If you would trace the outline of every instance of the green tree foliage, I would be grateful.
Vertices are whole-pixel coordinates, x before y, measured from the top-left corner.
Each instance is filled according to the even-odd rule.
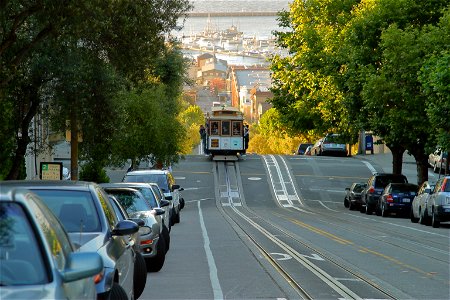
[[[449,1],[378,0],[347,1],[327,0],[293,1],[289,12],[280,13],[280,22],[287,30],[277,34],[279,44],[289,50],[288,56],[274,56],[271,61],[274,82],[272,103],[281,114],[281,121],[289,127],[299,132],[312,132],[319,134],[331,131],[344,133],[352,143],[360,129],[372,130],[382,138],[400,159],[405,148],[414,154],[421,168],[419,182],[426,179],[424,163],[425,150],[431,127],[430,120],[420,121],[425,117],[425,107],[429,116],[432,110],[428,104],[417,75],[424,62],[432,55],[440,56],[447,47],[449,34],[442,29],[448,22],[448,18],[442,18]],[[440,21],[440,40],[431,32]],[[401,172],[401,161],[394,159],[400,168],[394,168],[394,172]]]
[[[64,112],[59,120],[60,128],[67,117],[67,111],[84,105],[77,113],[79,121],[84,127],[84,134],[88,141],[96,141],[96,148],[103,153],[103,161],[107,157],[109,130],[113,121],[109,119],[113,110],[109,110],[101,114],[97,113],[101,107],[108,109],[112,108],[110,95],[124,86],[114,87],[108,79],[103,85],[104,77],[119,76],[128,81],[127,86],[132,89],[157,77],[160,83],[168,89],[164,92],[176,100],[180,92],[182,77],[176,75],[182,71],[182,57],[167,44],[164,36],[176,27],[177,20],[191,7],[188,0],[118,1],[84,1],[68,2],[59,0],[25,1],[10,0],[0,2],[0,100],[5,107],[11,104],[14,109],[20,109],[19,113],[14,110],[5,116],[15,121],[16,127],[4,138],[5,146],[1,148],[0,154],[3,161],[1,173],[8,173],[9,179],[17,178],[20,163],[25,155],[27,146],[30,142],[28,131],[32,119],[40,109],[55,106],[57,111]],[[177,116],[178,108],[174,101],[166,102],[165,113]],[[33,66],[47,60],[48,64],[42,64],[43,74],[32,78]],[[86,143],[84,154],[98,157],[91,144]],[[68,82],[61,74],[68,74],[72,82]],[[180,134],[173,133],[171,137],[180,138]],[[53,87],[59,87],[59,91],[52,91]],[[48,96],[60,94],[58,98]],[[74,56],[67,56],[70,51]]]
[[[308,135],[297,135],[293,133],[285,126],[281,120],[281,116],[278,111],[273,108],[265,112],[261,118],[259,124],[254,124],[250,126],[250,138],[248,152],[251,152],[261,154],[293,154],[297,149],[299,144],[307,142],[314,139]]]

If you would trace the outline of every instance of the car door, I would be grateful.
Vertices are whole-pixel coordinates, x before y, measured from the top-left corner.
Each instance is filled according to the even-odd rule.
[[[434,205],[435,200],[436,202],[436,197],[438,196],[439,192],[444,181],[444,178],[442,178],[437,181],[433,191],[429,198],[428,199],[426,207],[427,207],[427,214],[430,218],[432,214],[432,208]]]
[[[129,298],[131,299],[133,295],[133,283],[134,267],[135,255],[133,247],[133,240],[130,235],[118,236],[110,235],[109,239],[105,242],[104,249],[109,257],[115,262],[119,275],[119,284],[126,292]],[[96,190],[97,196],[100,200],[104,211],[110,225],[115,224],[110,227],[111,232],[114,228],[114,225],[120,222],[115,213],[108,197],[101,187],[97,187]]]

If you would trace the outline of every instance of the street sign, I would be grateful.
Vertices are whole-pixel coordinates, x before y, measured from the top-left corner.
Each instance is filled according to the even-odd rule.
[[[63,170],[63,164],[60,162],[41,162],[40,165],[40,179],[45,180],[62,180]]]

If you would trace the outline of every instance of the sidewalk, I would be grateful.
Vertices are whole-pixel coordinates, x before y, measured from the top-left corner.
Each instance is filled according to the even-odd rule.
[[[361,160],[366,161],[374,167],[377,172],[392,173],[392,155],[390,152],[388,153],[371,154],[361,155],[362,154],[354,155],[353,157]],[[405,151],[403,158],[402,173],[408,178],[408,182],[417,184],[418,180],[417,175],[417,166],[414,158],[412,155],[408,155]],[[430,167],[428,170],[428,181],[434,183],[439,179],[439,174],[434,173]]]
[[[352,157],[369,162],[373,166],[377,172],[392,173],[392,153],[388,153],[368,154],[365,155],[361,154],[355,155]],[[417,183],[417,171],[415,159],[412,155],[408,155],[405,151],[403,158],[402,173],[407,177],[409,182],[413,183]],[[429,172],[430,181],[435,176]]]

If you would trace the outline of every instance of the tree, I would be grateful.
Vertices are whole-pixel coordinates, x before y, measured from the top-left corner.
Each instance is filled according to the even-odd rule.
[[[11,141],[15,139],[12,154],[5,152],[12,161],[3,165],[11,166],[8,178],[12,179],[17,178],[19,166],[24,157],[29,140],[27,133],[31,122],[42,102],[38,80],[31,90],[29,84],[22,93],[28,93],[27,97],[18,97],[17,89],[22,86],[17,83],[30,73],[30,66],[41,57],[49,57],[46,51],[76,44],[72,49],[79,48],[85,50],[85,55],[99,59],[111,66],[117,73],[128,80],[130,85],[146,82],[150,71],[155,70],[155,62],[166,54],[165,35],[175,28],[177,20],[191,7],[187,0],[121,1],[80,1],[68,3],[64,1],[17,1],[13,0],[1,2],[0,27],[0,91],[1,101],[12,101],[14,107],[22,108],[21,117],[10,116],[17,119],[14,138],[6,139]],[[76,108],[76,99],[68,92],[63,99],[67,102],[67,107]],[[174,95],[180,90],[170,86],[169,92]],[[47,81],[56,81],[62,78],[53,77],[41,79]],[[58,61],[55,54],[51,59]],[[53,75],[51,71],[44,76]],[[20,139],[16,133],[21,132]],[[55,48],[48,48],[49,44]]]

